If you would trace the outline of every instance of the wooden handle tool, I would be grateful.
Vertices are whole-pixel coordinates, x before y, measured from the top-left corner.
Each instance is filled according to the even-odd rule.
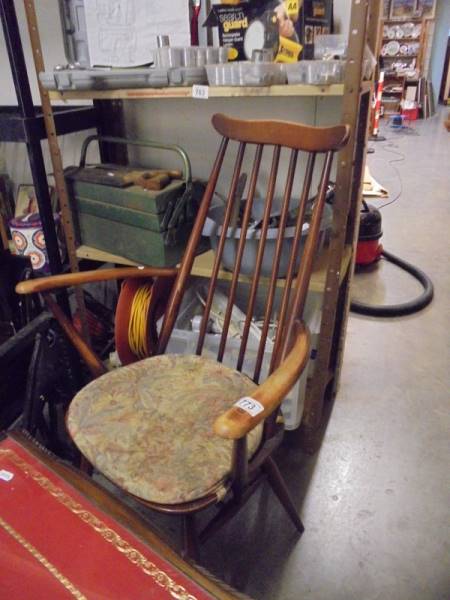
[[[157,170],[149,170],[148,172],[151,177],[157,176],[160,175],[166,175],[170,177],[172,179],[181,179],[183,176],[181,170],[169,170],[159,169],[161,170],[155,169]]]
[[[163,189],[171,182],[171,178],[165,174],[159,174],[161,175],[156,175],[152,177],[142,177],[137,180],[135,184],[139,185],[145,189],[148,190],[158,191]]]

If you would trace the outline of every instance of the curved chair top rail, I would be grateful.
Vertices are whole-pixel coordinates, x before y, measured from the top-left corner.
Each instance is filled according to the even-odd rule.
[[[263,120],[243,120],[231,118],[217,112],[212,118],[213,127],[223,136],[240,142],[260,144],[278,145],[301,151],[312,152],[325,152],[338,150],[346,144],[350,133],[349,125],[340,125],[329,127],[322,127],[308,126],[289,121]]]

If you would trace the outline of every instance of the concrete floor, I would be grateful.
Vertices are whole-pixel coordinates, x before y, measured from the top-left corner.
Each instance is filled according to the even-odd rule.
[[[384,319],[350,316],[341,385],[321,449],[315,457],[308,457],[295,448],[284,448],[278,459],[300,511],[306,530],[300,539],[269,489],[262,488],[236,518],[202,548],[202,564],[218,576],[257,600],[446,600],[450,597],[449,472],[450,309],[449,231],[450,227],[450,136],[442,127],[443,110],[436,117],[416,124],[415,131],[408,134],[385,129],[386,142],[373,144],[376,152],[368,158],[373,175],[395,195],[402,188],[400,200],[382,210],[385,248],[426,270],[435,285],[435,300],[426,310],[406,318]],[[398,302],[414,296],[420,289],[413,280],[389,264],[382,263],[369,275],[356,275],[353,293],[360,299],[375,302]],[[164,528],[175,535],[179,532],[172,522],[161,520]]]

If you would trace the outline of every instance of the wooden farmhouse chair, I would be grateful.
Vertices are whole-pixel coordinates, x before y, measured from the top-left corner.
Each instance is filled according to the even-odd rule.
[[[266,478],[297,529],[303,532],[303,526],[272,456],[282,439],[283,427],[278,415],[281,402],[297,381],[308,361],[310,351],[309,332],[302,320],[334,153],[348,142],[349,128],[342,125],[320,128],[279,121],[246,121],[215,114],[211,122],[222,139],[180,268],[121,268],[54,276],[21,283],[16,288],[19,294],[42,292],[48,306],[86,362],[94,378],[71,402],[66,419],[69,432],[85,459],[114,483],[153,510],[182,515],[184,553],[195,557],[198,540],[203,541],[237,512],[262,480]],[[152,356],[109,373],[58,306],[51,293],[59,288],[90,282],[126,278],[151,280],[155,283],[172,279],[170,294],[154,296],[148,316],[153,319],[161,299],[165,305],[163,325]],[[226,154],[233,149],[237,152],[225,207],[225,215],[212,269],[195,355],[165,354],[189,278],[204,225]],[[245,153],[253,157],[235,262],[228,291],[228,302],[216,361],[202,356],[207,324],[218,280],[221,260]],[[271,163],[256,259],[249,285],[248,302],[236,369],[223,365],[233,307],[239,283],[241,264],[264,150],[271,153]],[[269,375],[263,382],[259,381],[270,322],[273,317],[277,277],[288,218],[295,202],[296,218],[292,250],[277,312],[278,318]],[[261,269],[277,182],[281,149],[290,154],[279,217],[279,229],[270,278],[261,278]],[[264,318],[253,377],[245,376],[242,371],[257,294],[265,294]],[[299,268],[297,262],[307,203],[316,169],[320,176],[307,238]],[[195,513],[213,503],[220,508],[206,527],[197,536],[194,520]],[[306,153],[299,189],[294,193],[294,180],[300,153]]]

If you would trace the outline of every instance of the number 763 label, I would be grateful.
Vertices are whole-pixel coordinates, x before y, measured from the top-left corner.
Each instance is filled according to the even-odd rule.
[[[192,97],[196,99],[202,99],[207,100],[209,96],[209,87],[206,85],[193,85],[192,88]]]

